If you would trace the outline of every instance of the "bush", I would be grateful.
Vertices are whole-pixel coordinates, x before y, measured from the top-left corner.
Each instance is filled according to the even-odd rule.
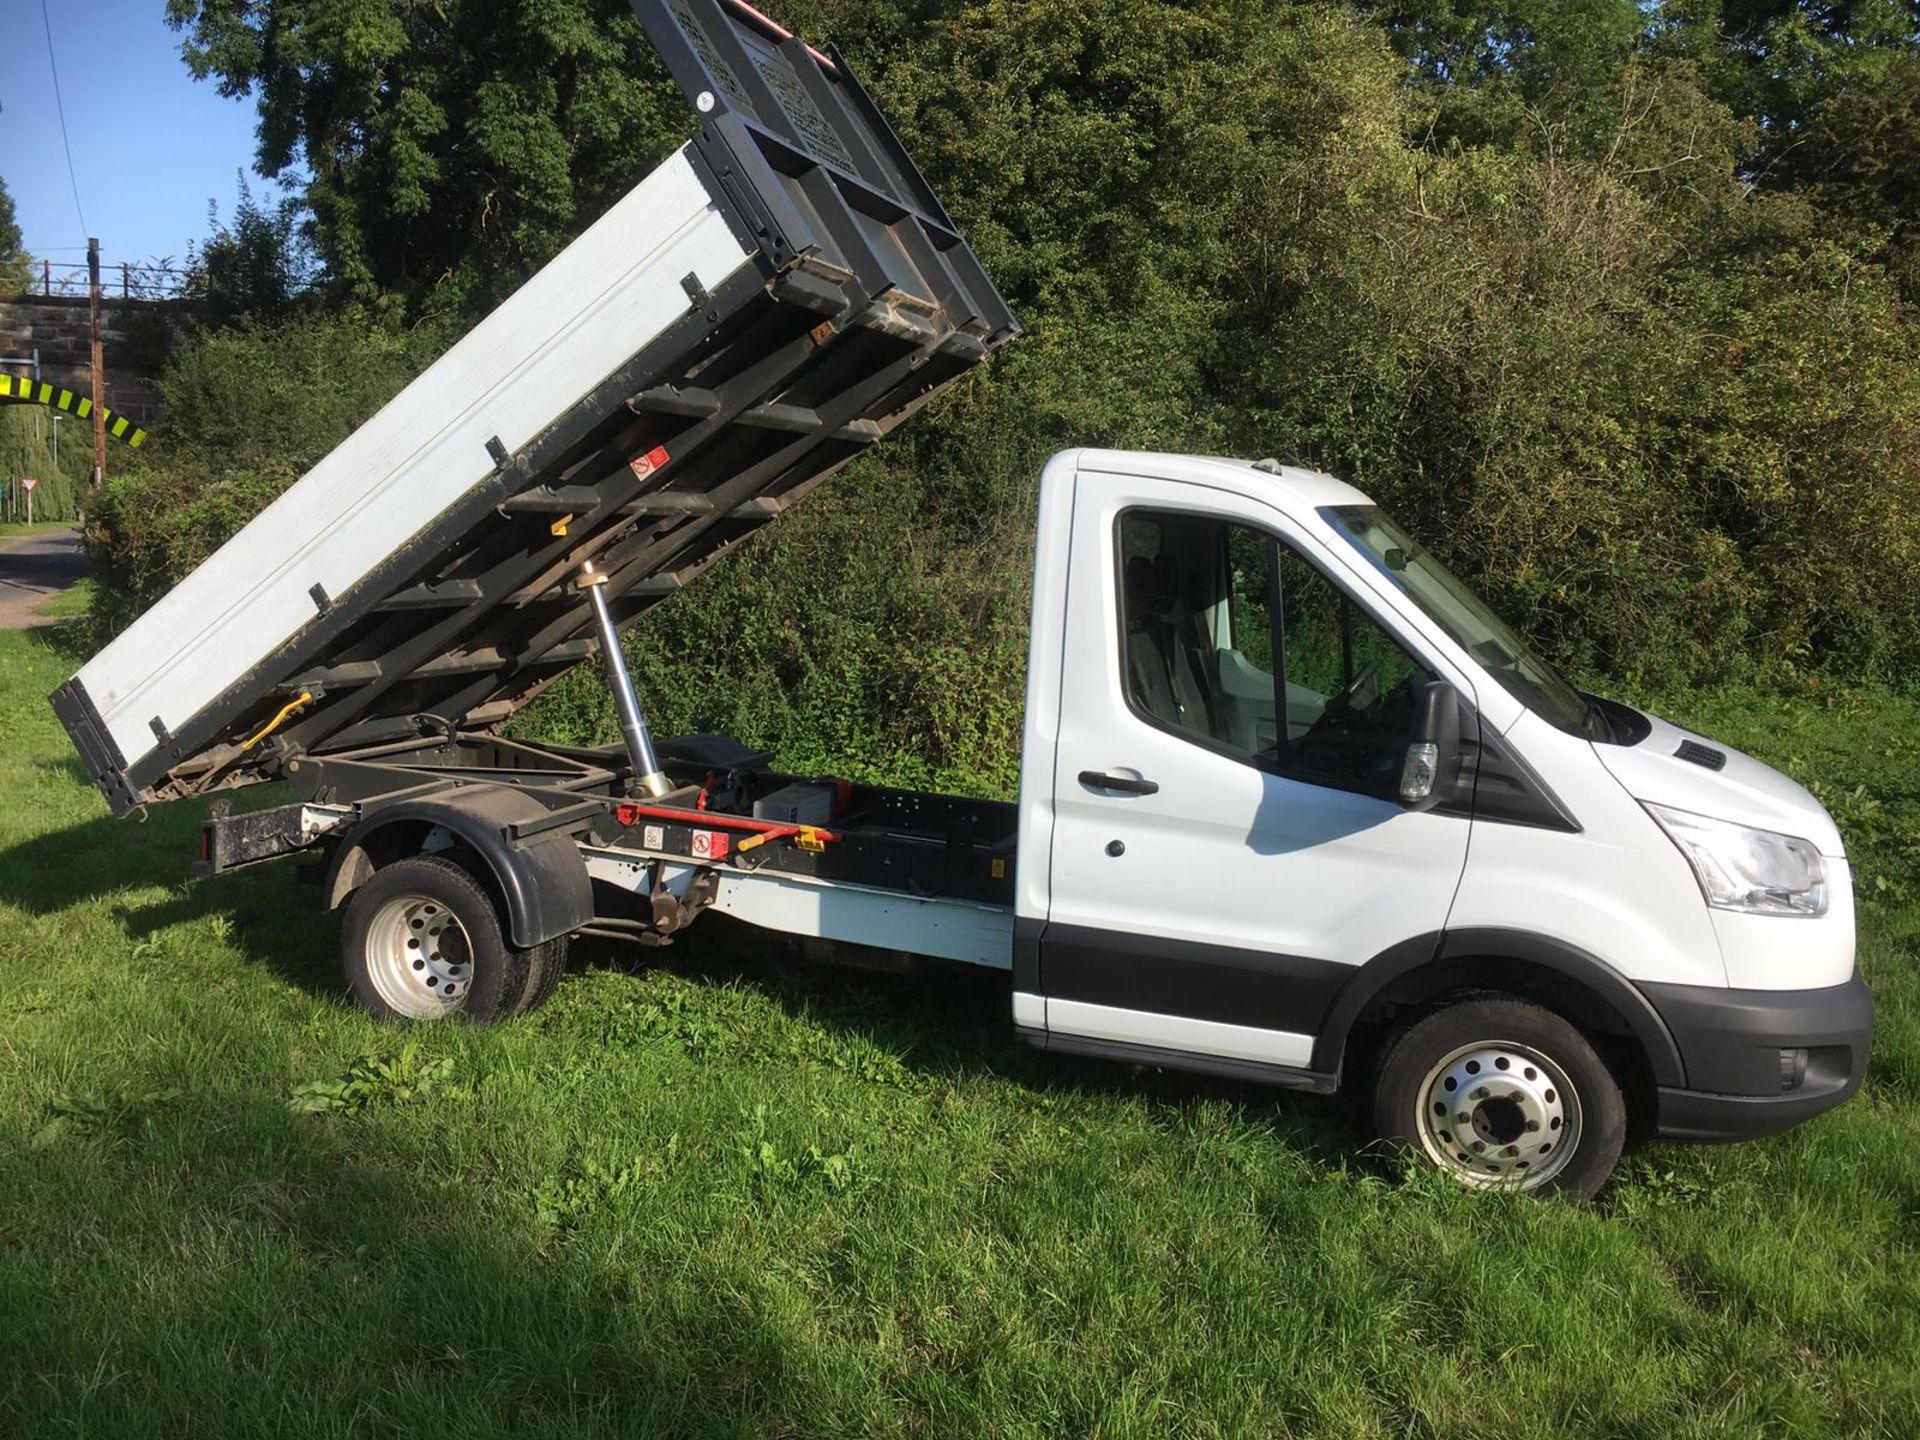
[[[1011,793],[1017,784],[1031,544],[1029,507],[1001,506],[989,526],[954,508],[920,473],[876,458],[751,542],[746,551],[659,607],[625,637],[629,660],[651,724],[661,734],[714,731],[775,752],[784,766],[863,780],[988,795]],[[571,672],[515,724],[518,733],[577,743],[617,742],[617,721],[597,666]],[[1023,477],[1029,497],[1036,471]]]
[[[411,380],[439,349],[439,337],[429,330],[403,331],[353,311],[337,317],[305,317],[274,326],[248,324],[234,330],[201,330],[182,344],[159,386],[165,420],[133,469],[112,474],[89,515],[85,537],[98,586],[93,614],[108,633],[118,630],[189,572]]]
[[[1757,188],[1748,167],[1764,128],[1728,109],[1691,62],[1629,53],[1611,35],[1632,7],[1608,7],[1595,45],[1566,40],[1519,84],[1438,85],[1430,63],[1454,30],[1394,34],[1416,63],[1395,56],[1387,32],[1333,6],[1262,0],[975,0],[940,6],[812,0],[791,17],[805,29],[839,33],[1028,329],[1020,344],[790,518],[649,617],[630,641],[643,690],[661,729],[718,728],[780,750],[784,761],[992,790],[1011,784],[1017,750],[1034,477],[1050,451],[1082,444],[1298,456],[1367,488],[1565,666],[1620,683],[1678,685],[1826,670],[1909,683],[1920,665],[1920,594],[1912,586],[1920,490],[1920,330],[1886,270],[1905,168],[1854,175],[1845,215],[1818,208],[1823,191]],[[119,482],[93,533],[122,615],[149,600],[402,382],[433,345],[352,318],[199,339],[178,358],[167,384],[167,466]],[[522,726],[611,739],[612,713],[591,674],[553,688]],[[1823,112],[1827,145],[1872,125],[1868,110]]]

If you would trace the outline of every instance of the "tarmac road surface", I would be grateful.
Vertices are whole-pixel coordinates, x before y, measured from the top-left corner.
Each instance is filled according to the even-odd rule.
[[[60,530],[0,542],[0,629],[20,629],[43,623],[38,611],[46,602],[87,574],[87,563],[78,531]]]

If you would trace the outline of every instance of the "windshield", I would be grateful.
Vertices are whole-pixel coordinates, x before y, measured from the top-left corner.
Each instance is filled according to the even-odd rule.
[[[1508,693],[1561,730],[1591,738],[1604,738],[1604,723],[1587,700],[1468,589],[1376,506],[1323,507],[1321,514],[1394,585],[1482,665]]]

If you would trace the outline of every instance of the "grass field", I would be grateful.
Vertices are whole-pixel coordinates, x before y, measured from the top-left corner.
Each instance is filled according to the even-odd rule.
[[[73,521],[63,520],[37,521],[30,524],[23,521],[11,522],[0,522],[0,541],[42,534],[73,530],[75,527]]]
[[[548,1010],[500,1031],[384,1029],[347,1008],[333,973],[334,928],[284,863],[203,883],[184,879],[199,817],[185,805],[116,823],[83,778],[43,701],[68,664],[47,630],[0,639],[0,1436],[1105,1436],[1920,1435],[1920,893],[1920,707],[1885,699],[1699,701],[1689,719],[1820,782],[1855,841],[1868,895],[1862,956],[1882,1005],[1872,1076],[1859,1100],[1787,1137],[1729,1149],[1644,1148],[1597,1205],[1469,1195],[1367,1158],[1352,1106],[1031,1055],[1008,1039],[1004,986],[983,975],[913,982],[788,965],[773,945],[708,922],[667,952],[588,950]]]

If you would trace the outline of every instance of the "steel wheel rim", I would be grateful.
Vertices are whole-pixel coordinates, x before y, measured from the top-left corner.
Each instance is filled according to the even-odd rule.
[[[1560,1173],[1577,1152],[1582,1130],[1579,1096],[1560,1065],[1532,1047],[1505,1040],[1485,1040],[1456,1048],[1431,1068],[1419,1088],[1418,1136],[1428,1158],[1449,1174],[1475,1188],[1539,1189]]]
[[[380,997],[393,1011],[413,1019],[435,1019],[451,1014],[467,1004],[473,973],[473,947],[464,926],[443,901],[420,895],[404,895],[386,901],[371,919],[366,942],[368,976]]]

